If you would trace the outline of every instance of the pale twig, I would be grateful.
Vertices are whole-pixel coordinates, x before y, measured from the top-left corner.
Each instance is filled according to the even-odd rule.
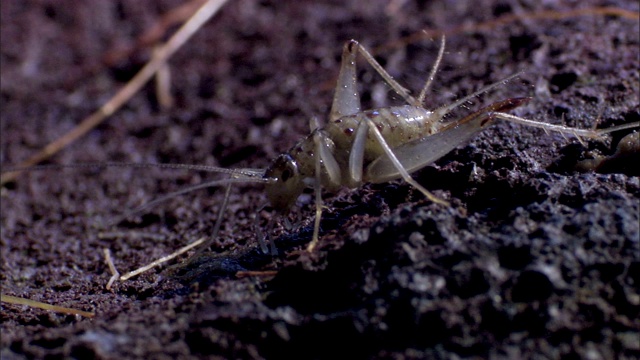
[[[112,275],[107,284],[106,287],[107,290],[111,290],[112,284],[120,278],[120,275],[114,265],[110,250],[108,248],[104,248],[103,250],[105,258],[105,262],[106,262]]]
[[[160,107],[165,110],[171,108],[174,104],[174,99],[171,93],[171,72],[169,66],[165,63],[157,72],[155,79],[155,87],[156,99]],[[153,50],[153,56],[156,57],[157,56],[159,47],[155,47]]]
[[[55,312],[73,315],[78,315],[90,318],[94,317],[95,313],[80,310],[53,305],[41,302],[23,298],[2,294],[0,294],[0,301],[12,304],[21,305],[26,305],[30,307],[53,311]]]
[[[186,246],[171,254],[161,258],[149,264],[128,273],[124,275],[119,278],[120,281],[125,281],[131,278],[149,270],[165,262],[169,261],[182,254],[201,244],[205,242],[206,238],[203,237]]]
[[[164,66],[169,58],[212,16],[225,4],[228,0],[209,0],[197,10],[191,18],[169,39],[165,45],[158,49],[157,54],[121,89],[106,103],[95,112],[83,120],[80,124],[64,135],[50,143],[37,153],[19,165],[19,167],[30,167],[50,157],[94,128],[115,112],[138,92],[155,73]],[[20,171],[6,173],[0,177],[0,185],[11,181],[19,175]]]

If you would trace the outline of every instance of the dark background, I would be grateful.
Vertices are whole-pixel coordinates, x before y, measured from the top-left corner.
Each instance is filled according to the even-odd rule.
[[[582,145],[561,135],[501,122],[414,176],[428,189],[452,202],[449,210],[429,202],[403,182],[381,184],[328,196],[322,237],[317,254],[303,251],[311,232],[312,197],[302,196],[296,229],[276,229],[280,255],[273,259],[257,252],[253,215],[266,200],[260,186],[245,186],[235,189],[221,235],[209,252],[187,267],[159,269],[104,290],[110,275],[101,250],[109,247],[122,274],[211,233],[223,193],[216,189],[178,197],[109,229],[121,233],[101,238],[102,227],[128,210],[160,195],[211,178],[199,172],[128,169],[35,171],[2,188],[2,293],[95,312],[94,320],[2,304],[2,358],[88,357],[109,358],[326,358],[353,354],[363,358],[423,358],[478,357],[511,358],[632,358],[640,356],[640,266],[638,221],[640,182],[635,167],[615,167],[606,173],[576,171],[575,164],[581,159],[610,155],[622,134]],[[49,161],[56,164],[111,161],[207,164],[228,167],[263,167],[308,132],[308,118],[328,115],[343,42],[354,37],[374,52],[387,70],[410,89],[419,91],[437,53],[438,39],[421,38],[421,29],[447,31],[447,46],[442,68],[426,102],[434,107],[524,69],[524,75],[469,105],[470,110],[507,97],[532,96],[532,102],[512,113],[533,119],[577,127],[606,127],[640,120],[638,2],[475,1],[254,1],[231,1],[170,60],[175,107],[160,109],[149,85],[115,115]],[[151,48],[134,43],[180,1],[2,1],[1,6],[1,164],[16,164],[64,133],[110,98],[149,58]],[[363,60],[359,63],[364,107],[398,104]],[[257,276],[238,277],[236,271],[258,271]]]

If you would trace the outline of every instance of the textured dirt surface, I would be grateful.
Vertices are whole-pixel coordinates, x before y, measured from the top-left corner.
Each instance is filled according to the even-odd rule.
[[[102,227],[130,209],[162,194],[212,178],[205,173],[151,169],[104,169],[31,172],[1,190],[2,293],[95,312],[93,320],[2,303],[1,358],[284,358],[330,358],[352,354],[354,358],[549,358],[629,359],[640,357],[640,234],[638,222],[640,186],[637,151],[618,167],[615,160],[598,172],[577,171],[577,161],[611,155],[624,132],[603,141],[587,140],[584,145],[560,135],[500,122],[414,176],[427,188],[453,204],[447,209],[429,202],[403,182],[373,185],[328,196],[320,246],[312,255],[303,250],[311,235],[312,197],[306,193],[292,215],[293,229],[276,228],[279,257],[266,256],[257,251],[253,215],[266,200],[259,186],[236,187],[221,235],[209,252],[183,266],[161,268],[105,290],[110,275],[101,250],[109,247],[122,274],[211,233],[223,194],[218,188],[179,197],[106,230]],[[532,96],[533,101],[513,113],[529,118],[578,127],[606,127],[640,120],[638,3],[624,1],[579,3],[483,1],[451,5],[444,1],[239,1],[229,4],[170,60],[175,107],[161,110],[150,85],[113,117],[49,161],[56,164],[111,161],[181,163],[261,168],[308,132],[308,118],[328,115],[343,42],[353,37],[375,51],[382,64],[409,89],[420,89],[437,52],[438,41],[418,39],[423,28],[448,31],[446,57],[428,102],[433,107],[524,69],[522,76],[469,105],[470,110],[507,97]],[[123,53],[179,1],[1,2],[1,164],[16,164],[71,128],[108,98],[150,58],[149,47]],[[364,106],[370,108],[398,103],[364,61],[359,63]],[[605,5],[626,11],[592,10]],[[571,12],[576,7],[593,9],[582,13]]]

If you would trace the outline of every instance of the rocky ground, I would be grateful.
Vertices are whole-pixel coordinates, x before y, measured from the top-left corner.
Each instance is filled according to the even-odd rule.
[[[450,209],[430,202],[402,181],[367,186],[327,196],[320,245],[312,254],[304,250],[311,237],[313,201],[310,191],[301,197],[291,217],[294,228],[275,227],[278,256],[263,255],[257,248],[253,217],[266,200],[260,185],[235,187],[220,237],[203,255],[186,262],[187,257],[105,290],[110,275],[102,250],[109,248],[121,273],[137,268],[212,232],[224,192],[217,188],[179,197],[104,229],[128,210],[166,193],[213,178],[207,173],[153,169],[109,169],[34,171],[3,187],[1,201],[2,293],[94,312],[92,319],[2,303],[2,358],[288,358],[499,358],[628,359],[640,357],[640,244],[638,149],[611,157],[625,131],[603,140],[577,140],[514,124],[498,123],[414,176],[431,191],[452,203]],[[400,82],[416,92],[428,75],[440,42],[423,37],[422,29],[446,31],[448,40],[444,62],[426,102],[435,107],[522,70],[523,75],[468,105],[470,110],[509,97],[533,96],[533,100],[512,113],[528,118],[582,128],[607,127],[640,120],[638,4],[630,2],[585,2],[483,1],[454,4],[444,1],[237,1],[227,4],[170,62],[174,107],[162,109],[151,85],[133,98],[122,110],[49,161],[55,164],[110,161],[206,164],[218,166],[263,168],[307,133],[310,117],[327,118],[344,41],[353,38],[361,41]],[[70,129],[107,100],[149,60],[151,48],[135,42],[181,2],[177,1],[95,1],[1,2],[1,164],[16,164]],[[362,60],[359,64],[363,103],[368,108],[401,103]],[[607,159],[600,167],[586,166],[593,159]]]

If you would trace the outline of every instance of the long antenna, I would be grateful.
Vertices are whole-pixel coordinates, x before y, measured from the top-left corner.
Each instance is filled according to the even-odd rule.
[[[231,169],[207,165],[187,164],[155,163],[139,163],[117,162],[104,162],[100,163],[86,163],[64,164],[51,164],[39,165],[28,167],[17,167],[0,164],[0,173],[9,173],[21,171],[38,171],[49,170],[72,169],[93,169],[113,167],[120,168],[156,168],[167,169],[190,170],[220,173],[232,175],[238,175],[251,178],[264,176],[265,170],[253,168],[243,168]]]
[[[454,109],[468,101],[472,98],[476,97],[497,87],[504,84],[521,75],[524,72],[522,71],[507,77],[499,81],[495,82],[480,89],[451,103],[452,104],[442,106],[433,111],[438,114],[440,119],[441,118]]]
[[[121,222],[127,218],[137,213],[139,213],[151,207],[163,202],[184,194],[198,190],[222,185],[236,183],[259,183],[266,184],[275,181],[275,179],[269,178],[261,178],[245,177],[243,178],[234,178],[215,180],[195,185],[172,192],[150,201],[123,214],[115,220],[108,223],[106,227],[111,227]]]

